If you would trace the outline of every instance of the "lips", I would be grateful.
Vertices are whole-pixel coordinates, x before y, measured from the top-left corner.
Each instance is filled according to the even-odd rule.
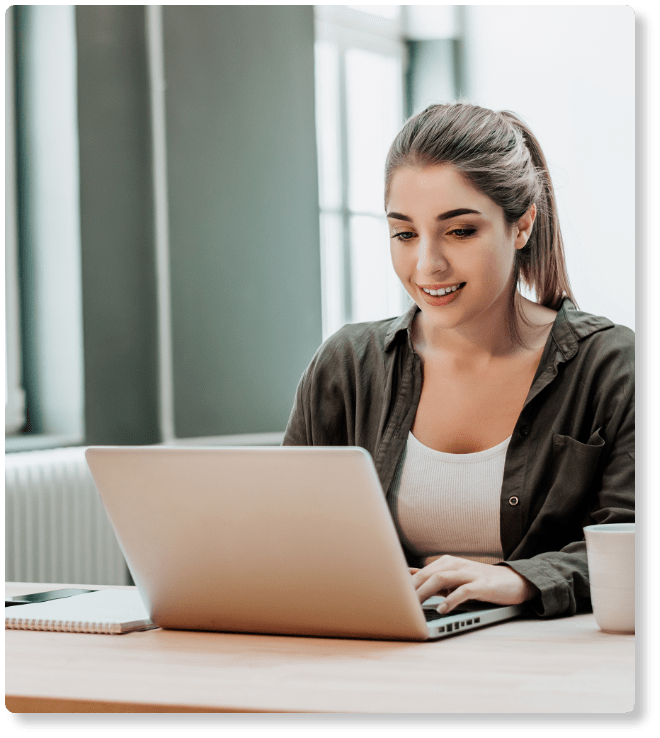
[[[454,292],[458,289],[462,288],[466,283],[452,283],[454,284],[439,285],[431,286],[420,286],[423,291],[432,296],[440,296]]]
[[[425,292],[423,287],[418,287],[420,294],[425,302],[432,306],[444,306],[454,301],[459,298],[466,283],[455,283],[451,285],[433,285],[434,292],[438,288],[442,290],[452,289],[450,288],[455,287],[457,288],[453,291],[449,291],[442,295],[432,295]],[[431,289],[429,286],[425,289]]]
[[[432,289],[436,290],[442,288],[458,286],[466,284],[462,282],[455,282],[453,283],[442,283],[427,285],[416,285],[423,289]]]

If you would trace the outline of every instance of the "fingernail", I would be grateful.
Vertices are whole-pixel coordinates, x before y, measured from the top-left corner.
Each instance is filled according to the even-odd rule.
[[[448,609],[448,605],[445,603],[441,603],[436,609],[439,614],[442,614]]]

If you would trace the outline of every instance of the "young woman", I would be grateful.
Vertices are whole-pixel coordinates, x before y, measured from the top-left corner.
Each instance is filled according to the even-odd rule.
[[[541,148],[529,129],[514,115],[461,103],[432,106],[407,121],[390,149],[386,162],[385,207],[389,225],[393,267],[414,303],[404,317],[345,326],[321,346],[301,379],[284,440],[284,445],[358,445],[371,453],[406,554],[420,602],[437,593],[448,595],[438,611],[447,613],[468,598],[511,605],[529,600],[539,616],[572,614],[590,604],[584,525],[634,521],[634,333],[603,318],[578,311],[568,281],[552,183]],[[536,302],[520,294],[521,283],[534,293]]]

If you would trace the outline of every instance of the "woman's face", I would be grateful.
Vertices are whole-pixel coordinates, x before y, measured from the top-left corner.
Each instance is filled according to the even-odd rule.
[[[452,328],[470,324],[494,310],[506,311],[512,275],[515,250],[524,246],[531,232],[535,212],[534,205],[517,225],[510,227],[505,221],[503,209],[488,197],[476,189],[450,164],[440,164],[423,168],[405,167],[396,170],[391,180],[387,208],[393,266],[403,285],[422,311],[425,321],[437,328]]]

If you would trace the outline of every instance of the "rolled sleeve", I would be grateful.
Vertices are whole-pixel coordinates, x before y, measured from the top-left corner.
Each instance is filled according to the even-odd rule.
[[[537,592],[530,602],[530,606],[537,615],[544,617],[575,614],[579,610],[588,608],[589,603],[588,592],[589,586],[586,550],[571,553],[565,550],[558,552],[550,552],[527,559],[515,561],[502,562],[524,577],[536,588]],[[585,544],[572,544],[572,548],[577,546]]]

